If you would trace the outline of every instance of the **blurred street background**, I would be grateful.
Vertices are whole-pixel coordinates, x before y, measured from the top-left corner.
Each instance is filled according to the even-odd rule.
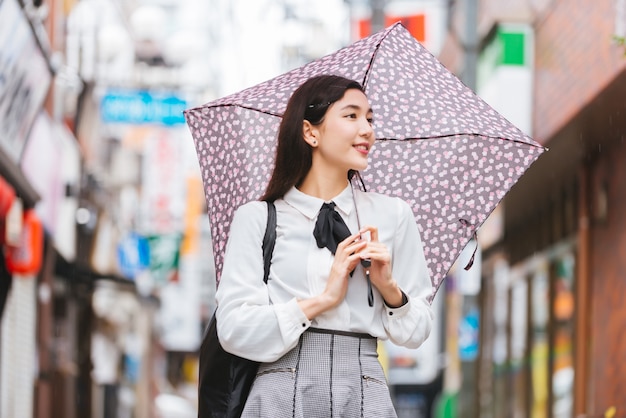
[[[626,0],[0,0],[0,297],[0,418],[196,417],[197,355],[204,328],[214,309],[215,277],[206,207],[197,156],[182,111],[261,82],[334,51],[400,20],[419,41],[462,81],[528,135],[550,149],[526,173],[489,218],[458,261],[463,266],[478,245],[473,268],[453,268],[434,301],[435,329],[421,349],[408,350],[382,343],[379,350],[400,417],[530,417],[547,418],[626,417],[626,163]]]

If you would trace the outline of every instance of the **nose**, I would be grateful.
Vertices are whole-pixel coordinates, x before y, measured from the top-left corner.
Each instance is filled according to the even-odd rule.
[[[371,124],[368,120],[364,118],[361,124],[360,129],[360,135],[363,137],[369,138],[369,137],[373,136],[374,130],[373,132],[373,128]]]

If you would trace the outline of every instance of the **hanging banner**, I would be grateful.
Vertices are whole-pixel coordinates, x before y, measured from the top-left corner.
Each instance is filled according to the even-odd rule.
[[[149,136],[145,137],[144,152],[142,162],[142,188],[140,207],[141,215],[139,221],[138,229],[145,234],[163,235],[182,232],[184,228],[186,194],[184,169],[185,163],[183,151],[184,149],[177,131],[170,129],[154,128]]]
[[[52,239],[56,250],[68,261],[74,260],[76,255],[76,212],[78,208],[78,193],[80,178],[80,152],[77,140],[66,126],[51,119],[46,111],[42,110],[38,114],[30,131],[27,143],[21,156],[20,167],[26,178],[41,198],[37,203],[35,208],[44,225],[47,233]]]
[[[2,0],[0,4],[0,58],[0,147],[14,162],[18,163],[30,129],[36,116],[46,97],[51,81],[51,74],[46,58],[39,46],[30,25],[17,0]]]

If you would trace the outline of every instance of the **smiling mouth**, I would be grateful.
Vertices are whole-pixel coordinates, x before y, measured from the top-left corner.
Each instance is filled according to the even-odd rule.
[[[369,151],[369,146],[364,144],[358,144],[360,145],[355,145],[354,148],[358,151],[364,153],[368,153]]]

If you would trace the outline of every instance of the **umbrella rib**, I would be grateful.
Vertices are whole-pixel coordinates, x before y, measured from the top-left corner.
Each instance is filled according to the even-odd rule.
[[[376,45],[370,59],[370,61],[365,72],[362,83],[363,88],[366,88],[367,82],[373,66],[373,63],[380,48],[382,43],[386,38],[392,31],[397,26],[401,23],[397,23],[389,30],[388,30]]]
[[[280,117],[284,116],[280,113],[266,110],[262,110],[251,106],[241,105],[243,104],[228,103],[230,104],[224,104],[206,105],[202,106],[196,109],[208,109],[212,108],[231,107],[238,107],[244,109],[266,114],[271,116]],[[190,110],[195,110],[194,108]]]
[[[512,139],[498,136],[493,136],[481,134],[467,133],[456,133],[454,134],[447,134],[435,136],[417,137],[404,138],[402,139],[381,137],[383,138],[376,137],[376,141],[392,141],[427,140],[434,140],[448,138],[458,136],[469,136],[480,137],[488,139],[493,139],[509,141],[513,142],[541,148],[548,149],[540,144],[535,144],[516,139]]]

